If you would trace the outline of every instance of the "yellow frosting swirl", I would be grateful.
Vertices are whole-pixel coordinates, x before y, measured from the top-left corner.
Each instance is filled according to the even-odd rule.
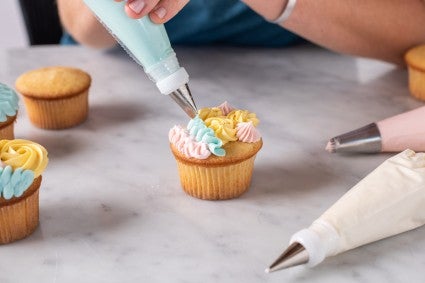
[[[47,152],[45,148],[38,144],[31,141],[20,139],[13,140],[0,140],[0,158],[3,163],[10,166],[14,169],[21,168],[34,171],[34,177],[39,177],[46,167],[48,162]]]
[[[257,118],[255,113],[250,112],[246,110],[232,110],[227,116],[227,118],[232,119],[236,124],[242,122],[252,122],[254,126],[257,126],[259,123],[259,119]]]
[[[205,121],[206,119],[214,117],[223,116],[222,110],[218,107],[212,107],[210,108],[203,108],[198,111],[198,115],[201,119]]]
[[[226,118],[225,116],[220,116],[222,117],[215,117],[209,118],[205,120],[205,125],[210,128],[214,130],[215,134],[218,138],[222,140],[223,144],[223,145],[230,141],[236,141],[237,139],[236,134],[237,130],[235,128],[234,121],[231,119]]]

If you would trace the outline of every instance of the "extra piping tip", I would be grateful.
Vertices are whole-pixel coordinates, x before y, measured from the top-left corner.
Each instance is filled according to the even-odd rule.
[[[378,126],[374,123],[372,123],[363,127],[343,134],[335,137],[331,138],[326,146],[326,150],[331,153],[374,153],[381,152],[382,148],[382,140],[380,132]]]
[[[285,269],[291,267],[308,263],[309,259],[309,255],[306,249],[300,243],[294,242],[274,261],[270,266],[270,267],[265,270],[266,273],[270,273],[281,269]]]

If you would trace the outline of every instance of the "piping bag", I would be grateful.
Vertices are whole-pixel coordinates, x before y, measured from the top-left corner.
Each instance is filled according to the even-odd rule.
[[[425,134],[425,125],[423,121],[425,118],[425,105],[413,110],[396,115],[337,136],[330,139],[326,146],[326,150],[332,153],[367,153],[390,152],[400,152],[408,148],[417,151],[425,151],[425,140],[423,137]]]
[[[348,250],[416,228],[423,225],[425,221],[425,153],[417,153],[408,149],[385,161],[351,189],[307,228],[295,233],[290,240],[289,246],[283,253],[265,272],[270,272],[280,269],[303,264],[312,267],[318,264],[328,257],[336,255]]]
[[[140,19],[132,19],[127,16],[124,10],[125,2],[117,2],[110,0],[84,0],[85,4],[89,7],[99,20],[126,51],[138,64],[142,66],[145,72],[151,80],[155,82],[157,87],[162,94],[171,96],[176,103],[192,118],[197,114],[197,109],[188,86],[189,76],[185,69],[180,66],[175,53],[171,46],[167,33],[163,24],[154,24],[147,15]]]

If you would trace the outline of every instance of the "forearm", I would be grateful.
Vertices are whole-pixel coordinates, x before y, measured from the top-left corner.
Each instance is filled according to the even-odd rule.
[[[398,64],[404,64],[403,57],[404,53],[411,47],[425,42],[425,0],[343,0],[298,0],[292,14],[283,26],[289,30],[317,44],[341,53],[374,58]],[[245,0],[243,1],[260,14],[269,19],[276,19],[287,0],[269,0],[265,6],[263,0]]]
[[[104,48],[113,46],[117,43],[113,38],[98,21],[82,0],[57,0],[58,10],[62,24],[66,30],[79,43],[98,48]]]

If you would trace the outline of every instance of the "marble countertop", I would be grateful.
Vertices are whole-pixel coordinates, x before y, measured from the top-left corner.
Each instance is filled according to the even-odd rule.
[[[44,175],[40,198],[40,226],[29,238],[0,247],[0,283],[38,282],[204,282],[375,282],[423,282],[423,269],[425,265],[425,229],[419,229],[355,249],[329,259],[313,269],[298,267],[270,274],[264,273],[264,269],[281,253],[293,233],[307,226],[348,190],[390,155],[386,154],[345,156],[328,154],[323,148],[330,137],[364,125],[424,105],[409,96],[406,71],[380,62],[339,55],[311,46],[282,49],[175,48],[181,63],[191,75],[190,85],[198,106],[215,106],[226,100],[234,106],[255,111],[261,120],[260,128],[265,144],[257,157],[251,188],[241,198],[227,201],[202,201],[188,196],[181,190],[175,162],[168,145],[167,132],[174,124],[186,124],[187,118],[171,99],[160,94],[138,66],[119,50],[100,51],[79,47],[47,47],[0,50],[0,81],[13,86],[15,79],[26,70],[51,65],[77,66],[91,74],[93,82],[90,92],[90,114],[86,123],[71,129],[58,131],[40,130],[30,124],[22,102],[15,129],[17,138],[31,139],[44,145],[49,151],[50,162]]]

